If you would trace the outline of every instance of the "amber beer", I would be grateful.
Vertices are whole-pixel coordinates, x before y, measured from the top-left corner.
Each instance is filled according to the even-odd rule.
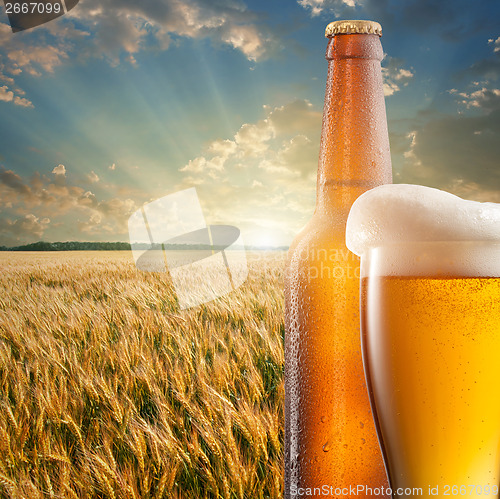
[[[416,257],[407,261],[411,268],[401,267],[398,272],[386,276],[373,261],[370,270],[362,280],[362,333],[367,373],[393,491],[405,490],[421,497],[468,496],[497,496],[500,477],[500,271],[500,245],[487,242],[440,242],[413,243],[406,249],[399,247],[398,254],[407,253]],[[395,258],[394,247],[372,249],[370,259],[385,262]],[[452,272],[444,272],[439,259],[454,251],[456,261],[464,260]],[[476,264],[468,268],[466,259],[491,261],[493,265],[489,272],[475,270]],[[420,272],[418,258],[427,258],[435,252],[435,268]]]
[[[350,207],[360,194],[378,185],[391,182],[391,166],[380,61],[383,56],[380,24],[369,21],[338,21],[327,26],[328,45],[327,50],[328,70],[317,182],[317,200],[314,215],[290,247],[285,281],[286,325],[285,352],[285,498],[323,494],[327,491],[346,490],[341,496],[364,497],[364,492],[350,492],[359,486],[378,490],[378,497],[384,497],[387,480],[371,412],[362,363],[359,326],[359,259],[345,247],[345,226]]]
[[[498,496],[500,475],[500,242],[500,204],[467,201],[444,191],[421,186],[400,184],[380,186],[365,193],[354,203],[347,222],[346,245],[361,258],[361,306],[363,355],[372,405],[387,467],[393,496],[442,497]]]

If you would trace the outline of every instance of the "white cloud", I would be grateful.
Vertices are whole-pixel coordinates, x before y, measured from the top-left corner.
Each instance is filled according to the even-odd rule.
[[[412,161],[414,166],[420,166],[421,162],[418,158],[415,153],[415,149],[417,145],[417,138],[418,132],[416,131],[411,131],[407,136],[407,137],[410,141],[410,148],[406,151],[403,153],[403,157],[407,159]]]
[[[15,96],[14,99],[14,104],[24,107],[28,107],[33,108],[34,106],[32,102],[25,98],[22,98],[18,96]]]
[[[64,165],[60,164],[55,167],[54,168],[52,171],[53,174],[58,175],[65,176],[66,174],[66,169]]]
[[[7,54],[8,59],[13,66],[35,76],[41,76],[41,70],[52,73],[55,67],[59,66],[63,61],[69,57],[68,53],[61,48],[49,45],[45,46],[32,45],[26,48],[10,50]]]
[[[265,58],[277,47],[277,41],[271,30],[262,23],[255,24],[257,16],[240,1],[222,2],[213,2],[205,0],[144,0],[140,2],[124,2],[120,0],[109,0],[105,3],[95,0],[87,0],[69,13],[69,17],[77,17],[78,21],[96,33],[96,47],[104,54],[113,59],[119,58],[121,52],[128,54],[137,54],[145,45],[148,37],[153,37],[161,50],[167,49],[171,42],[171,35],[193,38],[210,38],[217,44],[226,44],[242,52],[248,59],[253,61]]]
[[[275,239],[283,244],[289,242],[291,235],[303,225],[313,209],[322,112],[306,100],[297,100],[278,107],[263,106],[264,116],[255,122],[243,124],[230,138],[217,140],[207,145],[203,153],[179,170],[186,175],[178,188],[196,185],[201,198],[207,208],[206,216],[208,221],[235,224],[252,238],[259,227],[271,227],[276,235]]]
[[[386,56],[384,56],[382,71],[384,94],[386,96],[390,96],[401,90],[401,87],[407,86],[409,82],[414,76],[414,72],[408,69],[401,67],[403,63],[402,59]]]
[[[314,16],[321,14],[324,4],[324,0],[298,0],[298,4],[305,8],[310,8],[311,10],[311,14]]]
[[[108,192],[117,186],[106,186],[106,193],[96,194],[77,185],[69,185],[63,174],[64,166],[59,164],[52,170],[56,178],[35,173],[28,181],[11,170],[0,168],[0,245],[10,246],[38,240],[47,235],[49,228],[51,237],[61,241],[75,236],[75,228],[80,231],[81,235],[92,236],[92,239],[127,240],[127,219],[146,199],[147,193],[141,193],[142,199],[134,200],[124,194],[118,197]]]
[[[214,178],[218,178],[220,173],[224,172],[224,166],[228,158],[236,153],[238,147],[235,141],[227,140],[214,140],[208,147],[208,151],[211,155],[209,160],[202,156],[189,161],[187,165],[180,169],[181,172],[200,173],[205,173]]]
[[[422,184],[446,190],[470,199],[498,201],[500,189],[500,173],[497,159],[500,155],[500,143],[498,139],[500,132],[500,90],[485,92],[482,88],[468,94],[454,90],[453,94],[457,95],[473,108],[474,112],[466,111],[452,115],[437,113],[429,115],[425,121],[416,121],[413,130],[407,137],[407,150],[402,153],[404,164],[395,176],[398,182]]]
[[[458,96],[458,103],[465,105],[468,109],[473,108],[487,110],[495,109],[500,107],[500,89],[483,87],[482,88],[468,92],[460,92],[456,89],[451,89],[448,93]]]
[[[233,47],[240,50],[249,60],[256,61],[265,56],[269,44],[272,43],[272,39],[264,37],[255,26],[250,25],[230,26],[226,33],[222,37],[223,41],[229,44]]]
[[[96,183],[100,181],[100,177],[93,171],[91,171],[87,176],[88,180],[92,183]]]
[[[89,234],[96,232],[102,224],[103,216],[98,212],[94,212],[89,216],[88,220],[78,223],[78,227],[82,233]]]
[[[0,101],[4,101],[8,102],[13,100],[14,96],[13,92],[9,90],[7,86],[4,86],[0,87]]]
[[[235,152],[237,146],[236,142],[229,140],[216,140],[211,143],[209,147],[209,151],[217,156],[226,157],[226,158]]]
[[[258,19],[257,14],[248,9],[242,1],[213,2],[208,0],[143,0],[139,2],[116,0],[86,0],[62,18],[42,26],[35,31],[13,37],[9,25],[0,22],[0,80],[13,88],[15,76],[23,72],[35,76],[53,72],[71,58],[104,58],[113,66],[125,61],[134,66],[138,65],[137,54],[144,50],[167,50],[171,43],[171,36],[199,39],[208,38],[217,46],[228,46],[240,52],[250,61],[259,61],[267,58],[281,48],[277,37],[271,27]],[[29,98],[15,97],[25,95],[21,90],[12,88],[13,94],[12,99],[3,91],[2,98],[24,107],[34,107]]]
[[[383,86],[384,94],[387,97],[392,95],[400,90],[399,86],[394,82],[393,82],[389,80],[384,82]]]
[[[24,107],[34,107],[31,101],[25,98],[20,97],[14,94],[13,90],[10,90],[8,86],[4,85],[5,86],[0,87],[0,101],[12,102],[17,105]]]
[[[280,164],[286,165],[289,170],[304,177],[312,177],[314,180],[316,176],[316,169],[319,151],[317,142],[302,134],[298,134],[291,139],[284,142],[277,155]]]
[[[194,159],[189,161],[189,163],[179,170],[182,172],[201,173],[207,169],[207,164],[208,162],[205,157],[198,157]]]
[[[297,3],[306,9],[310,9],[312,16],[316,16],[328,11],[339,12],[340,9],[344,7],[349,7],[353,8],[360,4],[360,0],[298,0]]]
[[[6,83],[11,86],[14,85],[15,82],[13,78],[11,77],[9,77],[0,73],[0,80]]]
[[[493,44],[494,49],[493,47],[494,52],[499,52],[500,50],[500,37],[496,38],[498,39],[492,39],[488,40],[488,43]]]
[[[12,246],[29,242],[34,242],[42,238],[44,234],[51,222],[49,218],[45,217],[41,219],[32,213],[30,213],[18,218],[9,218],[11,217],[0,218],[0,239],[3,245]]]
[[[235,134],[234,139],[237,146],[238,156],[242,158],[250,156],[258,156],[263,154],[269,147],[269,140],[274,137],[275,133],[274,129],[269,120],[265,119],[255,124],[246,124],[242,125],[239,131]]]
[[[488,185],[481,185],[476,182],[460,179],[452,182],[449,186],[449,190],[456,195],[465,199],[469,199],[481,202],[491,202],[500,203],[500,190],[493,188],[489,188]]]
[[[0,88],[0,101],[9,102],[13,102],[16,106],[29,107],[34,107],[32,102],[29,100],[14,94],[14,92],[8,88],[6,84]]]
[[[273,108],[263,107],[269,114],[269,120],[278,135],[294,135],[298,133],[302,130],[304,134],[308,136],[319,132],[317,123],[321,123],[322,112],[314,107],[308,100],[298,99],[284,106]]]

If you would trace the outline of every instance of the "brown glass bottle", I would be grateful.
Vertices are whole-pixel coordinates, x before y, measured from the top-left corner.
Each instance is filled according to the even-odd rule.
[[[317,181],[317,201],[313,217],[293,242],[289,250],[285,292],[286,314],[285,363],[285,498],[306,496],[308,488],[321,490],[321,495],[362,497],[373,495],[350,487],[388,488],[387,478],[371,412],[362,363],[359,322],[359,259],[345,247],[345,225],[351,205],[360,194],[376,186],[392,181],[390,154],[380,60],[383,56],[380,24],[368,21],[338,21],[327,26],[328,45],[327,50],[328,70]]]

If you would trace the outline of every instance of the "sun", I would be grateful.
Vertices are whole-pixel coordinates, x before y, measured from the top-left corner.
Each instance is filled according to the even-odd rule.
[[[274,247],[278,246],[276,235],[270,231],[266,230],[267,231],[261,231],[256,234],[254,239],[255,245],[261,248],[265,248]]]

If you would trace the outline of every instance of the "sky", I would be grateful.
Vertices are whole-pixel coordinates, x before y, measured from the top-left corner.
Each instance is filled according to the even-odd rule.
[[[39,241],[129,241],[127,219],[146,203],[195,186],[206,224],[231,224],[241,229],[245,244],[287,246],[313,213],[321,120],[327,72],[325,28],[330,21],[342,19],[370,19],[382,23],[384,58],[382,63],[394,181],[433,186],[472,200],[500,202],[500,1],[492,0],[143,0],[81,0],[68,14],[33,29],[12,33],[4,7],[0,8],[0,246],[12,246]]]

